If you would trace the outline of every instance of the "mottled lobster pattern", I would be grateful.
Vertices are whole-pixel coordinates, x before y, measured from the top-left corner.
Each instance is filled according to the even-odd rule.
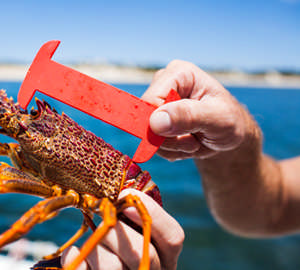
[[[152,180],[148,172],[143,170],[128,157],[94,134],[86,130],[65,114],[58,114],[47,102],[36,99],[37,109],[32,109],[29,113],[14,102],[12,98],[8,98],[4,90],[0,90],[0,133],[15,139],[19,143],[0,143],[0,154],[9,156],[15,168],[3,163],[0,167],[0,192],[15,192],[26,193],[46,198],[66,196],[71,190],[78,198],[71,204],[84,212],[85,223],[95,231],[90,212],[94,212],[103,216],[103,211],[100,206],[104,198],[113,205],[117,205],[117,211],[133,205],[137,207],[135,202],[118,203],[118,196],[122,189],[133,188],[145,192],[162,205],[161,197],[158,188]],[[23,224],[19,225],[14,224],[9,230],[0,236],[0,247],[21,237],[25,232],[20,233]],[[144,261],[139,269],[148,269]],[[20,236],[2,236],[7,234],[20,234]],[[39,214],[34,213],[35,217],[42,219]],[[24,216],[29,219],[29,214],[25,213]],[[144,210],[139,211],[143,217]]]
[[[115,149],[101,138],[91,132],[86,130],[65,114],[60,115],[45,101],[36,100],[38,110],[32,109],[30,114],[20,108],[18,104],[14,102],[12,98],[7,98],[5,91],[1,89],[0,94],[0,125],[8,135],[14,138],[19,142],[20,146],[19,150],[35,171],[37,171],[42,178],[68,189],[73,189],[81,193],[87,193],[99,198],[108,197],[112,202],[116,200],[120,191],[125,188],[133,188],[144,191],[145,186],[153,188],[148,190],[149,195],[154,194],[155,199],[161,204],[157,188],[153,183],[149,184],[151,180],[150,174],[146,171],[142,171],[138,165],[132,162],[128,156]]]

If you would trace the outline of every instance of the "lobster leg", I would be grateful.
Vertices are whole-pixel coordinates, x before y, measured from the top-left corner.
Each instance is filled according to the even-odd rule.
[[[90,216],[86,213],[83,212],[84,218],[83,222],[81,226],[77,232],[65,243],[54,253],[43,257],[44,260],[50,260],[58,256],[66,249],[72,245],[88,230],[90,222],[92,221]]]
[[[76,206],[79,201],[79,197],[77,193],[69,191],[67,195],[60,196],[54,197],[41,201],[34,206],[30,209],[5,232],[0,235],[0,247],[4,247],[3,246],[18,239],[28,232],[33,226],[46,220],[53,216],[57,211],[68,206]]]
[[[0,143],[0,155],[4,156],[8,156],[12,162],[15,167],[22,170],[30,173],[31,174],[36,176],[38,174],[37,173],[30,165],[25,158],[24,159],[23,153],[20,149],[20,145],[16,143]]]
[[[149,252],[149,246],[151,239],[151,224],[152,222],[151,217],[148,212],[142,201],[141,201],[139,197],[131,194],[128,194],[128,195],[121,199],[115,204],[117,209],[118,213],[122,212],[125,208],[132,207],[132,206],[136,208],[141,218],[142,222],[143,234],[144,240],[143,249],[143,253],[141,261],[139,268],[139,270],[144,270],[149,269],[150,265]]]
[[[0,143],[0,155],[9,156],[10,158],[11,153],[15,151],[14,148],[15,150],[18,146],[18,144],[16,143]]]
[[[150,265],[149,254],[149,246],[151,238],[151,218],[146,208],[138,196],[135,196],[130,194],[120,200],[114,205],[106,198],[102,199],[99,210],[95,209],[95,212],[100,212],[103,218],[103,222],[96,230],[91,236],[84,244],[81,249],[80,253],[76,259],[64,269],[67,270],[75,270],[80,264],[89,254],[107,233],[110,228],[114,227],[117,221],[117,213],[121,212],[126,208],[131,207],[135,207],[141,217],[143,224],[143,231],[144,239],[143,254],[141,262],[138,270],[145,270],[149,269]]]
[[[55,191],[50,187],[40,182],[35,181],[32,177],[21,171],[13,167],[12,167],[5,163],[0,162],[0,193],[10,193],[8,192],[22,193],[39,196],[44,197],[48,197],[53,196]]]
[[[99,211],[102,213],[103,221],[97,228],[84,244],[81,249],[80,254],[68,265],[63,269],[65,270],[75,270],[85,259],[95,247],[107,233],[110,229],[110,228],[114,227],[117,221],[116,209],[114,205],[110,202],[108,198],[103,198],[100,204],[98,212]]]

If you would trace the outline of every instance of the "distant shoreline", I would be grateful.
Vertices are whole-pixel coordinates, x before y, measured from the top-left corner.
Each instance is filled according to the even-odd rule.
[[[246,73],[239,71],[224,71],[220,72],[216,71],[208,72],[224,85],[228,87],[260,87],[300,89],[300,75],[296,74],[282,74],[278,72],[270,72],[258,74]],[[156,70],[152,69],[129,66],[121,66],[109,64],[78,64],[76,65],[67,65],[70,67],[87,75],[105,82],[112,83],[148,84],[150,83]],[[0,64],[0,81],[22,81],[25,77],[27,71],[30,65],[14,64]]]

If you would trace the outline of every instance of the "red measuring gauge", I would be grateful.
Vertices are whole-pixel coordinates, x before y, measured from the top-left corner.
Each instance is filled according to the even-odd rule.
[[[100,81],[54,61],[51,58],[59,45],[60,41],[53,40],[46,43],[41,47],[32,63],[22,84],[18,94],[18,102],[23,109],[26,109],[36,91],[40,92],[62,102],[94,117],[123,130],[141,139],[141,141],[133,157],[133,161],[139,163],[148,161],[155,153],[165,138],[153,133],[149,126],[149,119],[151,114],[157,107],[113,86]],[[168,95],[165,102],[175,101],[181,98],[175,90],[171,90]]]

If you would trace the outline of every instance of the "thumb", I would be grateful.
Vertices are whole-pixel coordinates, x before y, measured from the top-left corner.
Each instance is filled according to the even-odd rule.
[[[241,109],[234,102],[222,99],[205,97],[207,98],[199,100],[191,99],[184,99],[164,104],[153,112],[150,118],[150,126],[154,133],[167,137],[171,137],[183,135],[191,133],[195,135],[205,146],[215,150],[226,150],[234,148],[241,142],[244,137],[244,130],[245,130],[241,115]]]
[[[199,100],[185,99],[168,103],[161,106],[153,112],[150,118],[150,126],[154,133],[164,136],[174,136],[198,132],[201,128],[201,119],[203,119],[201,105]]]

